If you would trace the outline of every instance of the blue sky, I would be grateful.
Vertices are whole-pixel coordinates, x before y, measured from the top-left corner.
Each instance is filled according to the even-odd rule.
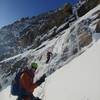
[[[1,27],[8,24],[12,23],[17,20],[23,17],[25,17],[29,16],[29,17],[40,14],[40,13],[44,12],[57,8],[61,6],[65,3],[67,2],[74,3],[78,0],[0,0],[0,27]]]

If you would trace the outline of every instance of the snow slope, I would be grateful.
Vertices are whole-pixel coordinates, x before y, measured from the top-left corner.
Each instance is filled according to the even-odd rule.
[[[58,70],[47,79],[46,83],[45,92],[45,96],[43,100],[100,100],[100,65],[99,67],[100,63],[100,40],[90,48],[84,53],[78,57],[76,58],[68,64],[64,66],[59,70]]]
[[[100,60],[99,62],[100,56],[100,41],[99,39],[96,43],[85,52],[76,58],[68,64],[64,66],[60,69],[58,70],[46,79],[44,96],[43,100],[100,100],[100,65]],[[1,92],[0,93],[0,98],[2,98],[2,100],[15,100],[16,97],[10,96],[9,92],[10,90],[10,86]]]

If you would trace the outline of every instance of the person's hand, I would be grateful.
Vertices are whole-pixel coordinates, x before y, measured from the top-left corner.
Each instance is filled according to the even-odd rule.
[[[38,85],[42,84],[45,80],[46,76],[46,74],[45,74],[35,83]]]
[[[40,79],[44,81],[45,81],[46,75],[45,73]]]

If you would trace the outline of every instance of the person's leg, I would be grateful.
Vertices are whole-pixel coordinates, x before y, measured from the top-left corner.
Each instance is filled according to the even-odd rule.
[[[31,98],[29,96],[25,96],[23,100],[31,100]]]
[[[19,96],[16,100],[23,100],[22,97]]]
[[[36,100],[33,94],[29,94],[29,95],[23,97],[24,99],[25,100]]]
[[[50,58],[51,57],[47,57],[46,63],[48,63]]]
[[[34,97],[36,96],[32,95],[31,100],[42,100],[38,97]]]
[[[38,97],[35,97],[35,100],[42,100]]]

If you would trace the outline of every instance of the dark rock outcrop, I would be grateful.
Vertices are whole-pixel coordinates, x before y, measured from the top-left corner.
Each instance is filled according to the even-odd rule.
[[[47,39],[53,37],[51,36],[46,38],[42,40],[41,41],[41,37],[45,35],[46,33],[47,35],[47,32],[55,26],[59,27],[59,26],[65,22],[65,18],[71,15],[72,13],[72,6],[69,4],[65,4],[62,8],[50,11],[46,13],[41,14],[37,16],[34,16],[31,18],[28,17],[22,18],[19,20],[9,25],[4,27],[1,29],[0,30],[0,60],[3,60],[4,58],[8,58],[15,55],[23,52],[23,50],[32,45],[32,48],[34,48],[40,45],[42,41],[46,40]],[[57,34],[58,33],[54,34],[57,35]]]
[[[100,19],[97,23],[96,28],[96,33],[100,33]]]

